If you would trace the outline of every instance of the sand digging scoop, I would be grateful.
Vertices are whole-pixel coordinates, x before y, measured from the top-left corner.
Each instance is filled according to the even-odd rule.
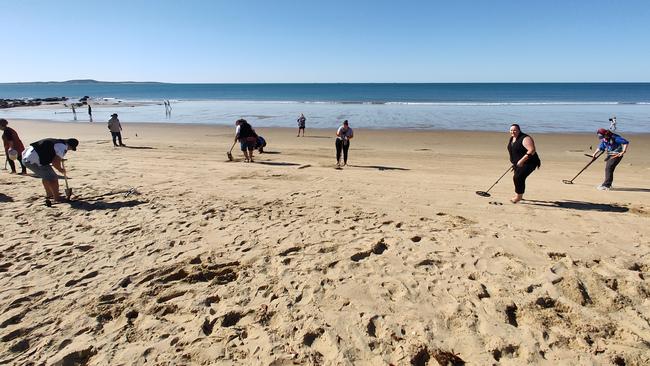
[[[235,141],[228,152],[227,153],[227,157],[229,161],[233,161],[232,151],[236,143],[236,141]]]

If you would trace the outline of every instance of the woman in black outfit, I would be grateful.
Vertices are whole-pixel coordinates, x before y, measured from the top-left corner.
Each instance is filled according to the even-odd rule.
[[[525,180],[535,169],[541,167],[541,162],[535,148],[534,140],[529,135],[522,133],[519,124],[512,124],[510,128],[510,137],[507,147],[514,172],[513,179],[515,187],[515,195],[511,200],[512,203],[516,203],[522,200],[525,189]]]

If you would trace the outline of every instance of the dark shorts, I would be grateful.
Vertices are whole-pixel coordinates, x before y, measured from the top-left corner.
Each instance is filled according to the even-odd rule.
[[[55,172],[51,165],[43,166],[31,163],[25,163],[25,166],[33,172],[37,176],[45,180],[58,180],[58,176]]]
[[[249,138],[244,138],[240,139],[240,145],[241,151],[245,151],[247,150],[251,151],[255,149],[257,140],[255,137],[247,137]]]

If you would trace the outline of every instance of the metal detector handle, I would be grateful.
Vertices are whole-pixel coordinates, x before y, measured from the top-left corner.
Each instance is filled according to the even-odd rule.
[[[230,149],[229,151],[231,154],[234,147],[237,142],[238,141],[234,141],[233,144]]]

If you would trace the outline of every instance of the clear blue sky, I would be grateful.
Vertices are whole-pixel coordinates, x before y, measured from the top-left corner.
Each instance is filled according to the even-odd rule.
[[[312,1],[261,0],[103,1],[2,1],[2,32],[0,63],[0,82],[65,80],[88,78],[107,81],[225,82],[391,82],[650,81],[650,0],[564,0],[386,1],[382,0]]]

